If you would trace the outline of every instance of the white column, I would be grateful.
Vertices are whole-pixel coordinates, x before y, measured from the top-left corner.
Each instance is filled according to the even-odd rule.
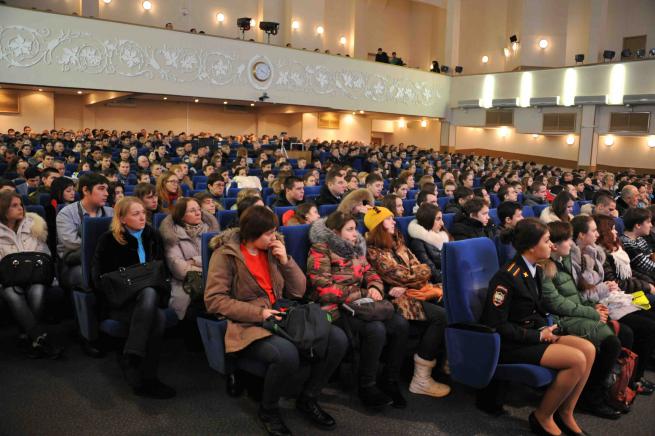
[[[595,169],[597,160],[599,137],[596,127],[596,105],[584,105],[582,109],[578,161],[578,166],[588,168]]]
[[[603,50],[612,48],[606,46],[607,40],[606,36],[608,19],[608,0],[591,0],[591,16],[589,30],[589,37],[588,48],[585,60],[590,63],[601,62]]]
[[[445,58],[442,65],[448,65],[452,68],[459,64],[459,48],[460,34],[461,12],[461,0],[448,0],[447,4],[446,17],[445,46]]]

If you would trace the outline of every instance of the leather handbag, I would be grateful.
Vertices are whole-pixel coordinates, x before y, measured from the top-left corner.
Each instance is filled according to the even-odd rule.
[[[202,272],[198,271],[188,271],[185,276],[182,286],[184,292],[190,296],[191,301],[203,300],[204,296],[204,290],[202,282]]]
[[[159,260],[156,260],[145,263],[137,264],[100,275],[101,289],[109,305],[115,308],[121,307],[126,303],[134,299],[141,290],[147,287],[151,287],[158,291],[160,307],[166,307],[171,291],[171,283],[164,262]]]
[[[358,318],[365,321],[384,321],[389,319],[393,316],[395,309],[392,303],[387,300],[379,300],[377,301],[370,298],[360,298],[360,299],[347,303],[341,304],[342,312],[350,316]]]
[[[7,255],[0,260],[0,283],[4,286],[15,286],[27,288],[33,284],[51,285],[54,277],[54,266],[51,258],[48,254],[40,252],[19,252]]]

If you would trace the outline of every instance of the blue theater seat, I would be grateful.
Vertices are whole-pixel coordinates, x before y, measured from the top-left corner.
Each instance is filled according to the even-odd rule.
[[[322,186],[312,186],[310,187],[305,187],[304,190],[305,196],[316,196],[320,195],[320,192],[322,188]]]
[[[327,205],[322,205],[318,207],[318,211],[320,216],[322,217],[326,217],[327,216],[336,210],[338,206],[337,204],[325,204]]]
[[[236,204],[237,198],[235,197],[224,197],[222,203],[223,203],[223,207],[227,210],[230,210],[233,205]]]
[[[486,387],[492,380],[520,382],[535,387],[545,386],[551,383],[556,373],[541,366],[525,364],[498,364],[501,337],[494,330],[479,324],[479,319],[485,303],[489,281],[499,269],[494,243],[485,237],[447,243],[442,252],[442,261],[444,300],[449,325],[446,329],[446,342],[452,378],[458,382],[478,389]]]
[[[230,224],[236,219],[237,215],[237,210],[223,210],[221,211],[217,211],[217,219],[219,223],[220,229],[223,230],[227,229]]]
[[[274,211],[277,216],[279,225],[281,226],[282,224],[282,218],[283,214],[287,212],[289,210],[295,210],[295,206],[285,206],[283,207],[276,207],[275,206]]]
[[[395,219],[398,227],[405,240],[405,241],[408,245],[409,241],[408,227],[411,221],[415,219],[415,215],[410,215],[412,216],[407,216],[399,217]]]
[[[538,218],[539,218],[543,210],[550,206],[548,205],[550,204],[538,204],[540,205],[536,205],[532,206],[534,212],[534,216]]]
[[[296,262],[301,269],[306,273],[308,255],[310,247],[309,234],[310,224],[304,224],[306,225],[288,226],[279,227],[279,231],[284,235],[284,241],[287,252]]]
[[[443,217],[444,226],[448,232],[450,232],[453,224],[454,223],[454,219],[456,214],[452,213],[445,213],[442,215]]]
[[[39,215],[45,220],[46,218],[45,209],[43,205],[33,205],[29,204],[25,206],[25,208],[26,212],[30,212],[35,213]]]
[[[416,203],[416,199],[407,199],[402,201],[403,205],[404,211],[403,215],[406,216],[412,215],[414,214],[413,209]]]
[[[446,206],[453,198],[453,197],[444,196],[440,196],[437,200],[438,205],[442,212],[445,210]]]
[[[491,208],[493,209],[489,209],[489,216],[492,222],[496,225],[500,225],[500,220],[498,216],[497,209],[495,208]]]
[[[525,218],[530,217],[534,217],[534,209],[530,206],[523,206],[522,213],[523,217]]]
[[[624,231],[625,228],[623,219],[620,217],[616,217],[614,218],[615,222],[615,228],[619,236],[622,235],[623,235]]]
[[[493,193],[488,194],[490,195],[491,202],[490,207],[495,209],[496,208],[497,208],[500,203],[500,200],[497,194]]]
[[[159,212],[155,213],[152,220],[152,224],[154,228],[158,230],[161,224],[161,223],[168,215],[167,213]]]

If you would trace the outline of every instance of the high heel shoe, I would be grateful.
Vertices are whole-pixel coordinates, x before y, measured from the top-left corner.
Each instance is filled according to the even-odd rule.
[[[534,414],[534,412],[532,412],[529,416],[529,424],[531,431],[535,434],[539,436],[559,436],[562,434],[555,435],[549,432],[545,429],[542,426],[536,418]]]
[[[554,420],[557,425],[562,431],[562,432],[568,436],[588,436],[590,435],[581,428],[581,432],[577,432],[573,430],[565,424],[561,417],[561,416],[557,410],[554,415]]]

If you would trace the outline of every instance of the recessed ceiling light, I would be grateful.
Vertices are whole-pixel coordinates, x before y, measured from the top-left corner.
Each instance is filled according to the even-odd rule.
[[[253,107],[255,106],[255,103],[251,103],[250,106]]]
[[[148,0],[146,0],[142,2],[142,5],[143,9],[147,10],[151,10],[152,8],[152,2]]]
[[[364,110],[360,110],[359,112],[360,114],[364,114],[365,113]]]
[[[226,101],[224,101],[223,104],[226,105],[229,103]]]
[[[167,100],[167,97],[163,97],[163,100]]]
[[[324,28],[322,26],[318,26],[316,29],[316,33],[320,35],[322,35],[324,32]]]
[[[219,12],[216,16],[217,21],[222,23],[225,19],[225,18],[224,14]]]
[[[80,89],[79,91],[78,89],[77,94],[82,94],[83,93]]]
[[[38,91],[41,92],[44,90],[41,88],[39,88]]]
[[[199,102],[199,99],[195,98],[197,99],[194,99],[194,102],[197,103]]]

